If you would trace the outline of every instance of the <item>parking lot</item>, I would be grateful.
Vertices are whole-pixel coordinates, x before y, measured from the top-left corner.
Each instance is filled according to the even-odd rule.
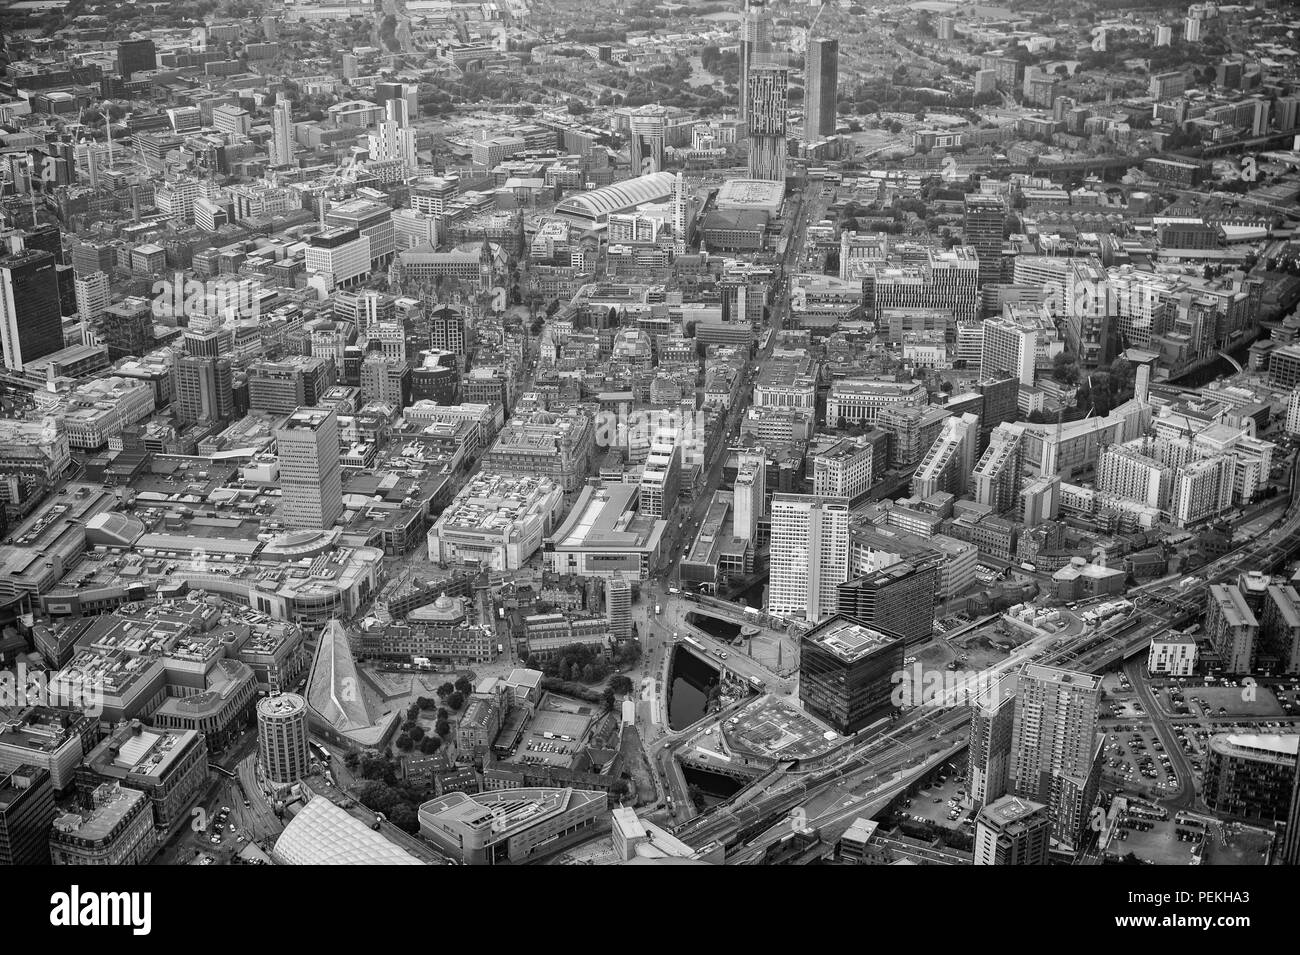
[[[973,825],[972,815],[966,804],[965,779],[959,774],[946,775],[945,782],[923,788],[899,804],[898,811],[917,821],[929,822],[939,826],[954,829],[964,827],[969,830]]]
[[[1170,763],[1170,759],[1150,722],[1137,723],[1119,723],[1105,727],[1106,735],[1103,757],[1103,780],[1127,789],[1134,788],[1147,791],[1158,796],[1177,790],[1178,784]]]

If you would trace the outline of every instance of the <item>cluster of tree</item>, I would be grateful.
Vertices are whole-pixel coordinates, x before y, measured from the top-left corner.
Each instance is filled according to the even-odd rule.
[[[1074,355],[1067,351],[1054,356],[1052,376],[1055,381],[1068,385],[1076,385],[1080,379],[1080,370]]]
[[[401,52],[400,44],[395,35],[397,22],[395,15],[390,14],[385,16],[381,22],[379,30],[380,38],[384,45],[392,52]]]
[[[609,673],[609,664],[603,655],[589,646],[581,644],[571,644],[552,656],[542,664],[542,670],[545,675],[563,680],[590,684],[604,680]]]
[[[733,51],[721,52],[717,46],[707,45],[701,50],[701,64],[703,69],[708,72],[721,77],[724,83],[737,83],[739,78],[739,54]]]
[[[540,686],[542,690],[572,697],[594,703],[602,703],[608,709],[612,709],[616,700],[615,692],[608,687],[603,691],[597,691],[581,683],[544,676],[540,682]]]
[[[381,813],[394,825],[406,832],[413,834],[417,833],[419,829],[417,813],[418,807],[425,794],[405,785],[396,785],[377,780],[372,780],[358,784],[351,792],[362,805],[375,812]]]
[[[627,31],[608,30],[571,30],[565,33],[564,40],[577,43],[588,44],[623,43],[627,41]]]

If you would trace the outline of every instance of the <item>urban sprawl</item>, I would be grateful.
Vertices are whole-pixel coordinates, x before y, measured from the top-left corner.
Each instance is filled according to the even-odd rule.
[[[549,0],[13,0],[0,20],[0,864],[1300,865],[1300,216],[1300,15],[1294,5],[1017,0],[1006,7],[968,2]]]

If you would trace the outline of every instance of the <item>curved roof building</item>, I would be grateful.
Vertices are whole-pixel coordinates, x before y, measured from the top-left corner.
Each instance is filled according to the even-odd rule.
[[[321,635],[310,672],[306,694],[312,728],[318,733],[342,745],[382,748],[397,726],[400,714],[396,708],[384,713],[374,713],[366,698],[366,685],[357,669],[349,636],[341,621],[331,619]]]
[[[592,228],[606,223],[610,214],[625,212],[647,203],[660,202],[673,195],[676,177],[673,173],[659,172],[619,182],[590,191],[573,195],[560,202],[555,209],[556,215],[581,227]]]
[[[322,795],[309,801],[288,824],[274,846],[273,855],[281,864],[296,865],[422,865],[422,861],[404,850]]]

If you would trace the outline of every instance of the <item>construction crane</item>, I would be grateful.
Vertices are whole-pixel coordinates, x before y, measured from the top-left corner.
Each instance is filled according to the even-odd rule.
[[[319,224],[323,230],[326,224],[325,219],[330,204],[331,192],[337,197],[342,191],[341,187],[348,183],[355,183],[356,179],[357,165],[355,158],[350,155],[339,163],[338,167],[330,174],[319,181],[321,191],[318,200]]]
[[[818,5],[817,11],[813,19],[803,34],[802,48],[800,50],[798,44],[793,44],[796,52],[806,53],[813,35],[814,30],[826,6],[824,2]]]

